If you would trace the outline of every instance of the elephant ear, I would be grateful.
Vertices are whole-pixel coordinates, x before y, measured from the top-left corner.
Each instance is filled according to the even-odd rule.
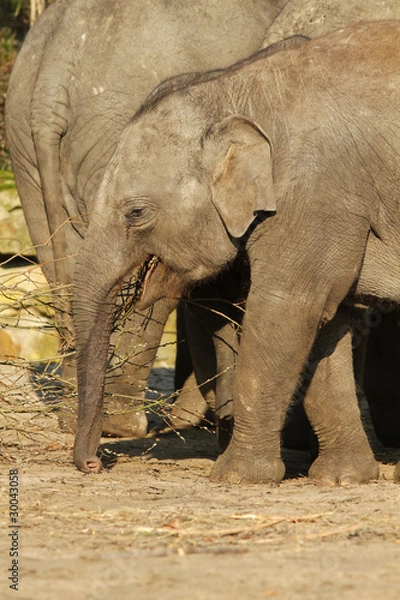
[[[273,185],[271,151],[269,140],[256,123],[244,117],[231,116],[220,123],[214,131],[215,139],[224,146],[225,150],[223,157],[218,163],[214,171],[212,181],[212,194],[213,202],[230,235],[235,238],[243,237],[259,211],[276,211]]]

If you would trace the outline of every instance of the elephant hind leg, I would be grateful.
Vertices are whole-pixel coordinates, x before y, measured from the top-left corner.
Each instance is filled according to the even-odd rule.
[[[375,460],[362,424],[354,380],[351,343],[352,339],[347,308],[340,307],[334,319],[321,330],[314,346],[308,368],[308,374],[311,379],[304,401],[305,410],[317,436],[319,444],[319,455],[312,465],[309,472],[310,477],[326,485],[349,485],[367,482],[379,478],[379,469]]]
[[[197,384],[193,371],[184,383],[183,387],[180,389],[178,397],[172,406],[170,411],[167,416],[167,420],[174,429],[188,429],[192,427],[200,425],[207,417],[209,410],[209,405],[206,399],[201,392]]]
[[[194,426],[200,425],[210,411],[209,401],[213,407],[214,392],[212,383],[204,390],[200,390],[194,369],[191,352],[196,352],[195,363],[204,355],[207,364],[211,358],[212,367],[214,366],[213,345],[204,346],[198,342],[197,337],[193,340],[193,335],[197,335],[197,324],[192,323],[191,332],[186,325],[186,311],[184,302],[180,302],[177,307],[176,314],[177,350],[175,369],[175,378],[174,382],[175,390],[178,395],[166,416],[166,420],[173,429],[188,429]],[[204,374],[198,372],[199,382],[205,381],[212,376],[214,372]]]

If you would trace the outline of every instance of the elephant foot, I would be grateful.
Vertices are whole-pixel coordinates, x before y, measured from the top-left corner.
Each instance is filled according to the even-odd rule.
[[[120,404],[116,401],[107,405],[107,413],[103,414],[102,425],[102,435],[106,437],[127,438],[134,438],[136,439],[145,437],[148,431],[148,421],[144,410],[129,410],[126,404]],[[66,407],[59,408],[58,417],[60,430],[65,433],[76,433],[77,415],[75,407]]]
[[[311,466],[309,472],[309,477],[314,480],[323,485],[332,486],[348,486],[358,484],[364,484],[379,478],[379,467],[371,452],[355,452],[348,451],[344,453],[332,452],[321,454]]]
[[[209,409],[208,404],[197,387],[188,387],[182,389],[177,399],[171,407],[167,419],[173,429],[189,429],[195,426],[200,425]]]
[[[132,412],[123,412],[116,414],[107,414],[103,415],[102,426],[102,435],[106,437],[114,437],[121,438],[123,437],[136,439],[145,437],[147,435],[148,427],[148,421],[144,410]]]
[[[252,452],[246,451],[245,452],[235,451],[231,443],[224,453],[219,456],[212,469],[210,477],[212,481],[222,482],[231,484],[250,483],[279,483],[283,478],[285,474],[285,467],[282,459],[267,460],[256,455],[256,451]]]

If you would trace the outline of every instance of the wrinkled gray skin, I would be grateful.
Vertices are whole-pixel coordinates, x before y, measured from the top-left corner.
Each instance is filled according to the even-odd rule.
[[[289,0],[269,29],[263,44],[266,47],[284,38],[295,34],[311,37],[316,37],[352,23],[363,21],[400,18],[400,4],[395,0],[346,0]]]
[[[125,126],[150,91],[164,79],[180,73],[227,66],[259,49],[265,32],[288,0],[227,0],[222,3],[217,0],[199,0],[190,3],[179,0],[130,0],[59,0],[47,10],[28,35],[14,67],[7,96],[6,116],[7,134],[18,189],[31,236],[47,279],[58,289],[70,285],[77,252],[86,233],[96,194],[106,166]],[[129,329],[135,331],[143,325],[143,315],[136,315],[119,345],[121,356],[133,351],[132,361],[113,371],[107,385],[108,390],[123,396],[142,395],[167,315],[176,304],[176,300],[156,302],[137,353]],[[104,426],[108,433],[127,435],[145,434],[147,424],[143,412],[121,418],[109,417]],[[59,328],[65,353],[74,348],[67,287],[57,298]],[[122,407],[115,400],[111,410]],[[101,252],[108,253],[108,241]],[[112,254],[108,258],[111,269],[113,261]]]
[[[212,478],[230,482],[279,482],[285,473],[280,453],[280,434],[292,396],[301,380],[308,388],[304,406],[318,439],[320,452],[310,471],[310,476],[327,484],[367,482],[379,474],[360,420],[351,359],[351,334],[347,304],[359,299],[373,303],[377,297],[400,302],[400,222],[395,216],[398,212],[399,129],[393,126],[400,118],[399,97],[400,25],[397,21],[370,24],[356,25],[266,58],[256,59],[223,74],[204,76],[183,90],[153,98],[126,128],[102,182],[85,240],[78,257],[74,281],[74,321],[77,338],[79,397],[79,421],[74,451],[75,464],[84,471],[95,472],[102,467],[96,453],[100,437],[103,385],[115,295],[125,275],[156,255],[160,262],[149,266],[140,304],[141,309],[161,297],[173,298],[195,283],[216,276],[232,263],[244,241],[251,267],[251,281],[236,368],[233,392],[234,432],[228,447],[213,466]],[[257,214],[265,217],[246,238]],[[95,271],[106,271],[108,279],[95,277]]]
[[[372,421],[379,439],[384,445],[400,447],[400,379],[398,375],[398,356],[400,352],[400,331],[395,314],[384,306],[382,310],[378,307],[373,308],[371,320],[366,313],[361,322],[358,311],[352,317],[353,328],[355,328],[353,344],[355,354],[354,358],[358,384],[363,390],[369,403]],[[268,30],[262,46],[266,47],[284,38],[295,35],[315,37],[357,21],[396,18],[400,18],[400,3],[392,0],[383,0],[378,3],[374,0],[289,0]],[[207,407],[206,403],[199,403],[195,409],[192,396],[182,395],[176,404],[175,413],[183,417],[182,423],[188,422],[190,418],[187,414],[188,404],[191,412],[199,412],[201,406]],[[295,447],[307,445],[308,436],[307,425],[302,427],[298,421],[296,429],[300,435],[293,436],[293,430],[285,443]],[[204,331],[203,326],[196,340],[196,331],[191,318],[191,328],[185,333],[194,349],[200,346]],[[210,378],[211,364],[207,364],[198,369],[200,373],[205,372]],[[213,394],[207,389],[209,403],[213,401]],[[175,418],[175,423],[180,423],[179,418]],[[300,413],[298,419],[305,420]],[[210,356],[210,350],[206,353]]]
[[[400,328],[394,311],[384,305],[373,309],[371,320],[366,314],[361,325],[357,327],[358,318],[355,319],[355,358],[360,367],[357,380],[368,401],[373,424],[378,437],[384,445],[400,447],[400,380],[398,372],[398,359],[400,352]],[[314,37],[356,21],[383,19],[400,19],[400,3],[396,0],[313,0],[290,0],[269,29],[263,45],[268,46],[278,40],[296,34]]]
[[[234,264],[212,281],[199,284],[189,293],[189,297],[184,304],[184,311],[178,311],[178,339],[185,334],[187,341],[196,379],[192,385],[192,389],[184,387],[168,418],[174,427],[183,429],[195,423],[200,423],[205,414],[206,421],[212,418],[215,422],[220,451],[225,451],[233,430],[233,417],[232,394],[235,362],[237,358],[241,327],[243,319],[250,278],[247,258],[245,252],[240,252]],[[282,432],[282,442],[286,447],[314,451],[315,440],[303,407],[303,398],[307,388],[303,386],[295,395]],[[193,386],[197,383],[202,394],[193,395]],[[183,316],[186,325],[181,329],[179,325],[179,319]],[[177,389],[182,388],[177,381]],[[295,38],[298,44],[300,38]]]

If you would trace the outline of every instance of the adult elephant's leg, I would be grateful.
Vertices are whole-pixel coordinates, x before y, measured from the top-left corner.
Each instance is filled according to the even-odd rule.
[[[112,353],[106,378],[104,406],[105,410],[102,423],[102,434],[117,437],[143,437],[147,434],[148,423],[144,408],[144,403],[148,377],[153,366],[165,324],[170,313],[176,306],[165,300],[160,300],[150,309],[143,312],[134,312],[124,323],[121,331],[116,331],[111,337]]]
[[[353,369],[352,350],[352,335],[349,318],[349,309],[340,306],[334,319],[322,328],[315,343],[308,365],[303,375],[305,383],[311,378],[304,402],[306,412],[317,436],[319,445],[319,455],[311,467],[309,474],[312,478],[329,485],[345,485],[367,482],[379,476],[379,471],[362,424],[356,391]]]
[[[372,421],[379,441],[385,446],[400,447],[400,377],[399,373],[400,359],[400,329],[398,321],[399,317],[397,311],[383,313],[375,309],[368,312],[373,319],[370,323],[369,333],[365,355],[362,386],[369,405]]]
[[[216,386],[215,411],[217,436],[220,450],[223,453],[226,449],[232,436],[234,424],[233,403],[233,390],[235,366],[239,349],[239,337],[237,325],[235,322],[228,321],[215,333],[214,338],[217,371]]]
[[[28,224],[30,237],[35,248],[38,262],[46,278],[53,290],[53,302],[55,310],[55,322],[60,336],[62,350],[67,353],[73,347],[72,321],[69,307],[70,303],[70,291],[71,275],[75,259],[74,255],[79,247],[75,242],[76,234],[68,220],[67,213],[61,228],[63,233],[63,237],[69,241],[70,252],[66,251],[63,259],[62,278],[58,277],[55,257],[57,253],[56,248],[59,238],[49,227],[38,170],[31,156],[35,154],[30,142],[25,152],[15,148],[13,154],[13,161],[17,186],[23,209],[25,219]]]
[[[61,373],[63,400],[76,389],[76,366],[74,348],[74,338],[71,313],[71,276],[75,260],[75,254],[80,245],[81,239],[70,224],[66,214],[63,226],[64,237],[68,242],[68,251],[64,260],[64,280],[60,282],[56,272],[54,254],[55,245],[59,242],[57,236],[51,234],[43,199],[43,195],[38,172],[33,160],[34,153],[31,140],[25,141],[21,148],[14,148],[13,159],[16,181],[31,239],[36,251],[37,260],[47,281],[52,289],[52,302],[55,313],[54,324],[60,337]],[[68,418],[72,412],[66,408],[65,413]]]
[[[238,351],[240,330],[243,318],[244,306],[250,279],[247,257],[241,253],[232,266],[213,281],[197,286],[192,297],[192,302],[186,306],[186,325],[189,336],[189,344],[197,382],[208,404],[214,409],[218,441],[221,451],[225,450],[232,434],[233,424],[233,408],[232,404],[234,369]],[[197,343],[202,338],[203,344]]]
[[[178,427],[188,426],[199,423],[209,408],[215,411],[217,431],[221,449],[225,449],[232,431],[232,393],[234,364],[236,359],[238,343],[238,331],[242,318],[242,309],[236,305],[243,300],[236,289],[241,286],[240,274],[235,270],[224,274],[216,281],[197,286],[193,291],[190,299],[184,303],[184,326],[178,326],[178,330],[186,338],[196,379],[183,388],[170,416]]]
[[[174,381],[175,390],[180,390],[193,372],[193,366],[190,353],[185,322],[185,301],[183,300],[178,303],[176,311],[176,326],[177,346],[177,350],[175,366]]]
[[[194,373],[190,347],[198,354],[205,354],[207,361],[213,361],[213,348],[209,338],[204,338],[204,331],[195,320],[190,320],[189,331],[186,323],[186,303],[183,299],[177,307],[177,352],[175,368],[175,387],[177,398],[165,418],[174,429],[186,429],[200,424],[204,418],[209,408],[207,401],[199,387]]]

